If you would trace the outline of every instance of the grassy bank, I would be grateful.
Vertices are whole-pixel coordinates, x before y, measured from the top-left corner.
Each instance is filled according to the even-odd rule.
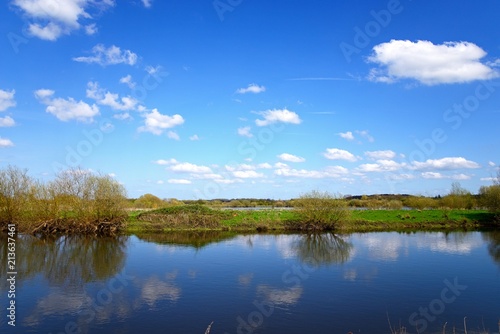
[[[301,213],[297,210],[277,209],[249,210],[213,209],[200,205],[186,205],[142,212],[131,212],[125,228],[128,233],[155,232],[178,230],[208,230],[231,231],[264,231],[273,230],[277,231],[300,230],[335,230],[343,232],[381,231],[400,230],[447,230],[493,228],[500,226],[493,213],[483,210],[441,210],[437,209],[427,210],[350,210],[350,215],[333,227],[329,225],[303,225]]]

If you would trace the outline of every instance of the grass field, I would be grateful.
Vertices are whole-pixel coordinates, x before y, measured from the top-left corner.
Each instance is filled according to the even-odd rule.
[[[252,210],[229,210],[212,209],[199,205],[193,206],[189,205],[143,212],[134,211],[130,213],[126,229],[128,233],[153,231],[158,232],[176,230],[222,230],[245,231],[290,230],[300,222],[300,216],[293,210],[272,209]],[[338,225],[338,231],[351,232],[374,231],[407,230],[450,230],[465,229],[498,228],[499,224],[494,215],[484,210],[435,210],[351,210],[350,218]]]

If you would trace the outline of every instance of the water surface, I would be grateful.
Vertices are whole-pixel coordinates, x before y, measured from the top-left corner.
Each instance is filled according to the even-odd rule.
[[[500,232],[426,233],[374,233],[343,235],[323,234],[242,235],[206,232],[145,235],[104,239],[73,238],[39,239],[23,235],[17,240],[16,327],[7,326],[6,310],[0,318],[0,332],[36,333],[203,333],[212,321],[211,333],[375,333],[391,333],[391,328],[405,327],[408,333],[441,333],[445,322],[448,333],[464,333],[464,316],[469,333],[498,333],[500,316]],[[7,306],[7,283],[2,279],[1,292],[1,306],[4,311]],[[0,246],[0,263],[6,264],[6,242],[2,238]],[[5,278],[7,270],[3,264],[0,272]]]

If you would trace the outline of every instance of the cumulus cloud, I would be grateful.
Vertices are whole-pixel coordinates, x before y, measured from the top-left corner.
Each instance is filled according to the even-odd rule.
[[[171,184],[191,184],[192,182],[190,180],[184,179],[169,179],[167,182]]]
[[[95,100],[98,104],[111,107],[112,109],[117,110],[126,111],[131,110],[135,110],[139,102],[139,101],[134,98],[130,96],[126,96],[120,98],[118,94],[110,92],[100,88],[97,82],[89,82],[87,85],[86,96]]]
[[[473,43],[467,42],[446,42],[442,44],[434,44],[429,41],[390,40],[392,41],[380,44],[373,47],[373,53],[367,60],[380,66],[371,70],[369,77],[373,81],[390,83],[402,79],[412,79],[426,85],[464,83],[479,80],[488,80],[499,76],[498,71],[479,60],[486,56],[485,51]]]
[[[274,110],[269,110],[258,113],[265,119],[257,119],[255,122],[257,126],[265,126],[276,123],[280,122],[285,123],[296,124],[300,124],[302,121],[297,113],[290,111],[286,109],[272,109]]]
[[[354,140],[354,136],[352,132],[350,131],[348,131],[344,133],[338,133],[338,135],[342,138],[350,141]]]
[[[307,178],[339,178],[343,176],[349,172],[347,168],[340,166],[330,166],[322,170],[316,170],[296,169],[290,168],[288,165],[279,163],[275,165],[276,168],[274,172],[275,175],[286,177]]]
[[[396,155],[396,153],[391,150],[382,150],[378,151],[369,151],[365,152],[365,156],[370,159],[377,160],[389,159],[389,160],[394,158]]]
[[[11,127],[15,125],[15,121],[9,116],[5,116],[7,117],[0,117],[0,127]]]
[[[156,108],[149,113],[147,113],[143,116],[145,117],[144,126],[139,127],[138,132],[148,132],[152,133],[156,135],[160,135],[167,129],[183,124],[184,120],[182,116],[178,114],[172,116],[160,114]]]
[[[395,171],[406,167],[408,165],[405,163],[399,163],[393,160],[381,159],[382,160],[377,160],[376,163],[368,164],[363,164],[358,167],[358,170],[362,172],[382,172]]]
[[[15,90],[8,91],[0,89],[0,112],[7,110],[8,108],[16,106],[16,102],[14,98],[15,92]]]
[[[420,174],[422,175],[421,176],[426,179],[443,179],[462,180],[468,180],[472,177],[470,175],[462,174],[464,173],[459,174],[449,175],[445,175],[439,172],[424,172]]]
[[[235,177],[240,178],[260,178],[264,177],[264,175],[263,173],[259,173],[254,170],[239,170],[237,171],[233,171],[232,173]]]
[[[238,135],[250,138],[254,136],[253,135],[250,131],[251,131],[251,127],[247,126],[245,127],[238,128],[237,133],[238,131]]]
[[[210,167],[201,165],[198,165],[186,162],[183,163],[177,162],[173,164],[169,167],[170,171],[181,173],[196,173],[194,174],[203,173],[212,173],[212,171]]]
[[[174,140],[178,141],[180,140],[180,136],[174,131],[168,131],[167,133],[167,137]]]
[[[120,64],[133,65],[137,62],[138,55],[129,50],[121,50],[121,48],[114,45],[107,48],[102,44],[98,44],[93,47],[91,51],[92,55],[90,56],[82,56],[73,58],[74,61],[88,63],[95,63],[103,66]]]
[[[330,160],[344,160],[348,161],[353,162],[358,160],[358,158],[353,155],[353,154],[345,150],[340,149],[336,148],[329,148],[325,150],[327,151],[323,153],[324,157]]]
[[[53,98],[54,92],[53,90],[43,89],[35,91],[35,96],[39,101],[41,103],[47,105],[46,112],[52,114],[62,121],[74,120],[84,122],[92,122],[95,116],[99,115],[99,108],[94,104],[90,105],[82,101],[77,101],[70,97],[66,99],[60,98]]]
[[[77,30],[81,27],[81,20],[92,20],[92,16],[88,13],[88,9],[94,9],[98,11],[102,11],[115,5],[113,0],[96,1],[94,0],[13,0],[13,5],[19,8],[22,12],[31,22],[28,26],[28,31],[34,36],[44,40],[54,41],[63,35],[69,35],[72,31]],[[85,26],[87,34],[95,30],[95,25],[91,24]]]
[[[462,157],[447,157],[440,159],[429,159],[424,162],[420,162],[416,161],[412,162],[413,168],[417,170],[433,169],[442,170],[467,169],[471,169],[480,168],[480,165],[475,162],[466,159]]]
[[[304,158],[290,154],[286,153],[283,153],[277,156],[280,160],[290,162],[304,162],[305,160]]]
[[[98,29],[95,23],[84,26],[86,27],[85,28],[85,33],[88,35],[93,35],[97,33],[98,31]]]
[[[3,138],[0,137],[0,148],[9,147],[10,147],[14,146],[13,142],[11,140]]]
[[[132,80],[132,76],[130,74],[124,77],[120,78],[119,82],[127,85],[130,89],[134,89],[136,87],[136,83]]]
[[[200,139],[198,135],[195,134],[191,136],[188,138],[192,141],[196,141],[200,140]]]
[[[260,86],[255,84],[251,84],[246,88],[241,88],[236,91],[238,94],[242,94],[251,93],[257,94],[265,91],[267,89],[263,86]]]

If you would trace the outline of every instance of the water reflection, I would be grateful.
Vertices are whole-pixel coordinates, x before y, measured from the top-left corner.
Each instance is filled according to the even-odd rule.
[[[129,237],[101,238],[69,237],[47,238],[42,239],[28,235],[21,235],[17,237],[16,248],[16,265],[19,283],[41,273],[46,278],[50,285],[59,286],[81,286],[88,282],[105,280],[115,275],[123,269],[126,255],[126,242]],[[7,263],[7,240],[0,239],[0,263]],[[5,277],[7,266],[0,266],[0,276]]]
[[[320,234],[312,233],[310,234],[302,235],[292,243],[291,248],[295,253],[299,260],[313,266],[318,266],[336,264],[341,264],[349,260],[353,246],[349,241],[344,240],[344,238],[333,233],[326,233]]]
[[[153,242],[157,244],[174,245],[179,246],[192,247],[198,249],[205,247],[213,243],[217,243],[235,238],[239,235],[235,232],[211,231],[184,231],[180,232],[176,231],[177,232],[155,233],[157,234],[147,233],[141,233],[136,235],[139,239],[150,242]]]
[[[499,265],[500,265],[500,231],[494,231],[490,232],[484,232],[482,235],[484,240],[488,242],[488,252],[494,261]]]

